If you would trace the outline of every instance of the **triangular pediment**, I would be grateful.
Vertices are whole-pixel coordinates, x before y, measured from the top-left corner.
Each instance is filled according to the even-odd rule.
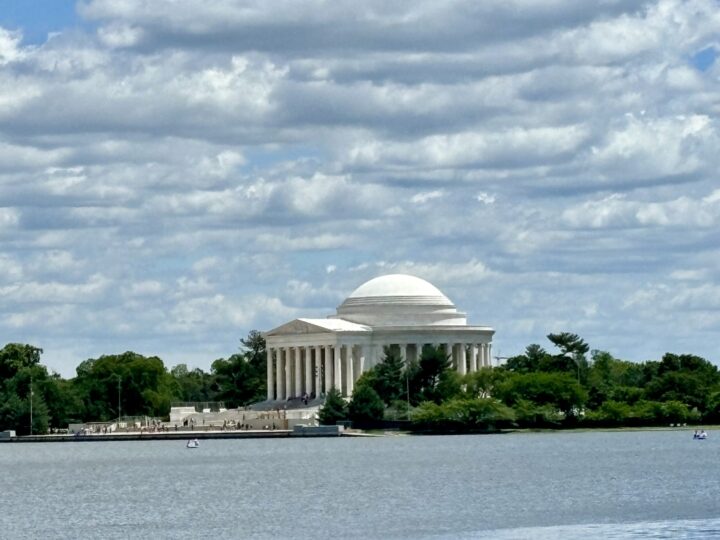
[[[358,324],[345,320],[337,318],[315,319],[300,318],[289,322],[266,333],[267,336],[310,334],[320,333],[329,334],[340,332],[345,333],[363,333],[371,331],[370,327]]]
[[[327,333],[332,333],[333,331],[327,328],[299,319],[295,319],[276,328],[267,332],[267,336],[304,334]]]

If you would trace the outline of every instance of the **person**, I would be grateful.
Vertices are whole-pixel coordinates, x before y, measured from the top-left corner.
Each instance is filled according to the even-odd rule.
[[[694,432],[693,438],[696,439],[699,437],[699,431],[696,429]]]

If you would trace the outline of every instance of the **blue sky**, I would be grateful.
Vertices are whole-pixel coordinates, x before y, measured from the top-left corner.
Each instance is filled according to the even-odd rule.
[[[77,15],[75,7],[76,1],[58,0],[0,0],[0,25],[8,29],[22,29],[25,44],[40,44],[45,42],[49,33],[65,31],[81,26],[83,22]]]
[[[162,0],[0,1],[0,342],[28,342],[44,348],[43,362],[67,376],[86,358],[129,350],[161,356],[168,366],[183,363],[208,369],[214,359],[232,354],[250,329],[270,329],[298,316],[327,316],[361,283],[383,273],[408,272],[431,281],[468,313],[470,322],[496,327],[495,353],[513,355],[552,332],[575,331],[595,347],[629,360],[657,359],[666,351],[696,353],[717,363],[720,326],[720,182],[719,90],[720,10],[716,0],[607,1],[590,4],[563,0],[355,2],[340,0],[217,0],[211,3]]]

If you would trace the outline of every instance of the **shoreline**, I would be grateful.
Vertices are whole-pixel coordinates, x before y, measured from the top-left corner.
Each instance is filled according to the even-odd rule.
[[[163,440],[169,440],[173,441],[195,439],[201,440],[220,439],[267,439],[321,437],[346,437],[367,436],[367,434],[355,432],[334,432],[320,431],[316,432],[305,430],[300,432],[291,430],[248,430],[246,431],[191,431],[140,433],[131,432],[127,433],[96,434],[88,435],[28,435],[5,438],[0,438],[0,443],[53,443],[138,441]]]

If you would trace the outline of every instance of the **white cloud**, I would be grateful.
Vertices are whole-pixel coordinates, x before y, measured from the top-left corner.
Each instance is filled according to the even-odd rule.
[[[669,0],[581,3],[564,0],[520,0],[491,4],[468,0],[409,2],[297,0],[274,2],[219,0],[206,5],[162,0],[84,0],[77,5],[83,23],[54,31],[46,43],[25,44],[21,31],[0,30],[0,335],[46,342],[46,359],[67,373],[92,354],[137,348],[208,367],[214,353],[236,350],[237,338],[251,328],[267,329],[299,315],[326,315],[364,279],[385,272],[409,272],[434,282],[477,322],[497,327],[497,347],[513,354],[552,331],[577,330],[597,346],[617,347],[616,355],[643,360],[679,343],[702,355],[715,350],[708,329],[720,328],[714,310],[720,257],[716,237],[720,216],[718,111],[720,63],[698,70],[693,55],[718,43],[720,13],[714,0]]]
[[[444,190],[435,190],[428,192],[420,192],[412,196],[410,200],[412,204],[423,204],[434,199],[440,198],[444,196]]]

